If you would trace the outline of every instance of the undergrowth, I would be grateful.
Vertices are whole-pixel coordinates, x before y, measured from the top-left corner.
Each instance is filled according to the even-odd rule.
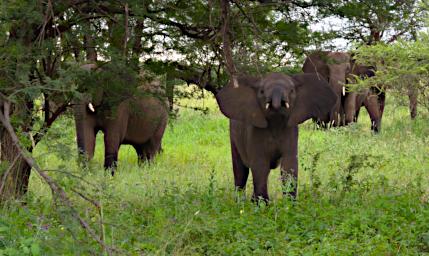
[[[64,117],[58,122],[34,152],[36,159],[69,193],[80,212],[104,238],[107,244],[118,249],[117,255],[126,254],[225,255],[429,255],[429,136],[428,117],[422,116],[411,122],[405,108],[388,105],[383,122],[383,129],[380,135],[372,135],[369,129],[369,118],[363,113],[360,122],[347,127],[326,131],[316,130],[310,121],[300,127],[299,150],[299,195],[296,201],[283,197],[279,169],[273,170],[270,175],[269,192],[272,200],[268,206],[251,204],[252,181],[250,176],[246,192],[239,194],[234,191],[227,121],[218,111],[213,100],[203,102],[210,110],[206,115],[187,109],[180,110],[177,120],[170,121],[163,143],[163,153],[152,163],[138,166],[134,150],[126,145],[121,148],[117,173],[112,177],[102,169],[103,155],[102,135],[98,135],[95,159],[83,170],[76,163],[74,124],[70,117]],[[97,244],[89,239],[70,215],[69,210],[53,199],[48,188],[37,175],[32,175],[29,194],[19,202],[11,202],[0,208],[0,255],[83,255],[103,253]],[[77,191],[101,202],[102,224],[99,211],[72,191]]]

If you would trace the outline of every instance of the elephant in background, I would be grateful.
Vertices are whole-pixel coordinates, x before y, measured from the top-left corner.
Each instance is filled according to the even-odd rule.
[[[292,190],[287,192],[295,199],[297,192],[298,164],[298,125],[308,119],[324,117],[333,107],[337,101],[336,95],[324,79],[314,74],[302,74],[291,76],[279,73],[270,73],[263,77],[257,77],[245,76],[237,78],[236,82],[231,82],[216,94],[216,99],[223,114],[230,119],[230,137],[233,169],[236,188],[240,190],[245,188],[250,168],[252,173],[254,190],[252,200],[263,199],[269,201],[267,186],[269,172],[280,164],[282,181],[285,187],[290,180],[292,184]]]
[[[367,89],[357,92],[351,92],[347,89],[347,83],[356,76],[363,78],[373,76],[374,74],[373,68],[356,64],[348,53],[340,52],[330,52],[318,51],[309,55],[305,61],[303,68],[304,73],[316,73],[328,81],[330,85],[334,90],[338,98],[337,103],[328,120],[320,120],[325,123],[329,122],[333,122],[335,126],[339,126],[346,125],[357,120],[357,116],[359,113],[360,107],[365,106],[371,118],[371,128],[374,132],[378,132],[381,127],[381,119],[384,109],[385,93],[376,88]]]
[[[326,80],[334,91],[337,96],[337,102],[329,114],[329,117],[325,117],[321,119],[322,123],[330,123],[334,126],[344,125],[344,119],[352,121],[353,119],[353,115],[344,117],[344,104],[347,104],[347,100],[344,100],[345,88],[347,74],[349,74],[351,69],[350,62],[350,56],[348,53],[340,52],[316,51],[308,56],[305,61],[302,69],[304,73],[315,73]]]
[[[161,150],[161,143],[168,118],[168,107],[165,101],[148,92],[148,89],[137,88],[133,91],[126,88],[129,94],[120,94],[100,88],[93,93],[91,98],[87,95],[74,104],[74,112],[76,128],[77,142],[79,152],[85,155],[88,160],[93,158],[96,138],[96,134],[100,131],[104,132],[105,153],[104,168],[112,168],[112,176],[118,159],[118,152],[121,144],[127,144],[132,145],[135,149],[138,155],[139,161],[150,160]],[[131,84],[136,82],[124,72],[115,75],[117,80],[124,83]],[[89,64],[82,67],[91,71],[90,77],[96,72],[109,72],[109,70],[98,70],[95,64]]]
[[[371,122],[371,130],[377,133],[381,130],[381,122],[384,110],[385,102],[385,95],[384,88],[370,87],[372,88],[363,89],[357,92],[350,92],[345,96],[351,99],[347,102],[350,104],[345,106],[345,112],[350,111],[353,115],[353,122],[357,122],[359,114],[361,107],[365,107],[369,115]],[[355,76],[362,79],[374,76],[375,74],[375,69],[370,66],[366,66],[358,64],[352,59],[351,62],[351,72],[347,80],[349,82],[353,82]],[[351,120],[346,120],[345,124],[349,124]]]

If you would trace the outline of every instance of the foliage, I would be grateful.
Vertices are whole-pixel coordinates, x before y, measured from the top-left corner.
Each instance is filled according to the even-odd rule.
[[[168,85],[172,81],[179,79],[188,83],[195,83],[213,92],[226,83],[227,77],[224,68],[224,60],[222,42],[222,24],[219,1],[189,1],[174,0],[162,1],[52,1],[2,1],[0,12],[0,41],[2,45],[0,52],[0,92],[11,100],[16,103],[13,115],[27,125],[17,125],[18,130],[32,131],[36,145],[59,115],[65,111],[78,92],[98,90],[99,85],[86,76],[88,88],[77,87],[73,84],[81,72],[77,69],[83,63],[96,61],[111,62],[118,66],[108,72],[113,77],[122,77],[121,72],[139,74],[141,68],[150,70],[156,74],[167,74]],[[302,52],[302,48],[310,43],[308,23],[297,15],[300,11],[298,6],[291,4],[278,6],[247,2],[234,1],[229,3],[231,11],[229,15],[231,40],[235,63],[240,72],[261,73],[289,62],[290,54]],[[114,93],[123,87],[102,84]],[[34,101],[42,101],[37,106]]]
[[[322,17],[337,17],[342,21],[342,25],[337,30],[338,37],[364,44],[371,45],[381,41],[386,43],[390,43],[400,38],[407,39],[415,38],[417,31],[423,24],[426,13],[423,5],[425,1],[415,0],[404,1],[398,0],[379,0],[375,1],[369,0],[359,0],[343,1],[337,0],[333,1],[319,0],[314,0],[312,3],[319,7],[318,10]]]
[[[429,108],[429,97],[428,93],[429,77],[429,35],[426,33],[421,33],[416,41],[407,41],[401,40],[395,43],[388,45],[384,44],[380,44],[373,46],[362,47],[357,50],[355,56],[358,62],[366,65],[370,65],[376,67],[376,75],[368,79],[359,82],[358,86],[368,87],[375,86],[388,88],[398,94],[407,94],[410,89],[418,92],[420,102]]]

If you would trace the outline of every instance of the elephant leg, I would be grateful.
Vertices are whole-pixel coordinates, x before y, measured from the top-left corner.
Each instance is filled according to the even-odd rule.
[[[139,165],[143,163],[146,159],[146,156],[143,149],[143,145],[139,144],[134,144],[133,147],[135,148],[137,155],[137,160]]]
[[[370,90],[367,89],[363,90],[358,93],[356,93],[355,102],[355,113],[353,119],[354,122],[357,122],[358,120],[359,114],[362,106],[364,106],[364,102],[367,97],[369,93],[369,91]]]
[[[287,136],[288,140],[285,146],[285,153],[281,161],[281,178],[283,186],[283,195],[290,195],[294,200],[297,196],[298,174],[298,127],[294,127],[287,130],[288,136]]]
[[[149,140],[149,141],[144,144],[140,145],[140,153],[138,150],[137,152],[139,156],[139,160],[142,162],[146,162],[145,161],[149,162],[153,160],[154,156],[159,152],[159,144],[158,144],[152,139]]]
[[[166,120],[161,123],[156,131],[150,139],[145,143],[141,145],[140,146],[141,149],[138,150],[136,149],[137,152],[141,161],[149,161],[149,162],[154,159],[155,155],[162,151],[162,149],[161,145],[162,139],[166,126]],[[139,154],[139,150],[142,151]]]
[[[345,125],[347,125],[355,120],[356,108],[356,101],[357,93],[348,93],[344,103],[345,121]]]
[[[366,98],[364,102],[364,105],[367,110],[371,120],[371,130],[372,130],[376,133],[378,133],[381,129],[381,116],[379,103],[377,95],[369,94]]]
[[[269,164],[265,164],[267,165],[263,165],[255,166],[257,167],[251,169],[253,178],[253,182],[254,190],[252,197],[252,201],[255,202],[259,202],[259,200],[263,200],[267,203],[269,201],[268,190],[268,176],[270,171]]]
[[[111,131],[106,131],[104,135],[105,151],[105,156],[104,167],[105,169],[109,169],[110,167],[112,175],[114,175],[114,169],[116,168],[118,157],[118,153],[120,145],[120,140],[118,134],[115,133],[117,132]]]
[[[417,105],[418,93],[417,89],[413,87],[409,87],[408,92],[409,102],[409,106],[411,119],[415,119],[415,118],[417,114]]]
[[[235,186],[237,190],[243,190],[245,189],[249,173],[249,167],[245,166],[240,156],[236,147],[232,141],[231,140],[231,145],[232,159],[234,178]]]
[[[354,119],[353,117],[353,122],[357,122],[358,121],[358,117],[360,113],[360,107],[356,109],[358,110],[355,111]]]

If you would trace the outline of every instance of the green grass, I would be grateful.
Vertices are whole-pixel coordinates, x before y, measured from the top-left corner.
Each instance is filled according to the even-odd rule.
[[[396,107],[389,103],[385,115],[381,134],[375,136],[370,133],[368,116],[363,109],[358,123],[348,127],[326,131],[314,130],[312,122],[301,125],[299,143],[299,197],[296,203],[282,197],[278,169],[271,171],[269,191],[272,200],[269,206],[258,206],[249,202],[252,189],[250,178],[245,196],[234,192],[227,119],[219,113],[213,99],[186,102],[210,107],[211,111],[206,115],[186,109],[181,110],[177,119],[170,122],[163,141],[163,152],[153,163],[138,166],[134,150],[127,146],[121,147],[117,174],[112,178],[102,170],[103,155],[102,134],[97,138],[97,153],[89,168],[82,170],[76,164],[74,122],[68,118],[61,119],[35,151],[34,155],[43,168],[51,170],[50,174],[63,185],[71,195],[80,212],[96,230],[100,230],[98,213],[93,207],[73,194],[71,188],[88,194],[102,203],[106,243],[119,249],[118,255],[124,254],[225,255],[429,255],[429,118],[420,116],[416,121],[410,121],[406,107]],[[79,227],[78,223],[71,219],[66,208],[53,203],[49,189],[36,174],[31,176],[30,192],[25,199],[26,204],[12,202],[0,209],[0,255],[77,255],[102,254],[101,250]],[[75,175],[94,184],[90,185],[69,174]]]

